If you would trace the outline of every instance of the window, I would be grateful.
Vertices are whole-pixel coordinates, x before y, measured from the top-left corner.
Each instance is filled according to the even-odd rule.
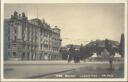
[[[8,48],[10,48],[10,44],[8,44]]]
[[[16,34],[16,30],[15,28],[15,32]]]
[[[16,47],[16,44],[13,44],[14,47]]]
[[[43,47],[48,48],[48,45],[46,44],[43,45],[45,46]]]
[[[8,41],[10,38],[10,36],[8,36]]]
[[[41,44],[41,49],[43,49],[43,44]]]
[[[14,41],[16,41],[16,36],[14,36]]]
[[[13,52],[13,57],[16,57],[16,52]]]

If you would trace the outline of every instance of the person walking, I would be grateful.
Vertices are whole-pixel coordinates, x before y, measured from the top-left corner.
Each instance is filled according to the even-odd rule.
[[[69,53],[67,58],[69,64],[71,60],[71,59],[70,55],[69,56]]]
[[[113,63],[114,57],[111,53],[109,61],[110,64],[110,68],[112,71],[113,67]]]

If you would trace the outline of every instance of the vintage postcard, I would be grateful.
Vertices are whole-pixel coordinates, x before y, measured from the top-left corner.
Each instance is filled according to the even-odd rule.
[[[78,81],[103,81],[101,82],[108,81],[123,81],[123,82],[127,81],[127,20],[127,0],[84,0],[86,1],[80,0],[54,0],[56,1],[44,0],[2,0],[1,5],[1,78],[3,82],[9,81],[14,82],[23,81],[23,82],[27,81],[31,82],[46,81]]]

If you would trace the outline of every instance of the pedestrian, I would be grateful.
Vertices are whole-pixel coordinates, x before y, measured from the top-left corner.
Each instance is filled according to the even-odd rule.
[[[113,47],[111,47],[110,54],[110,60],[109,58],[110,66],[111,71],[113,68],[113,63],[115,52]]]
[[[109,62],[110,64],[110,68],[112,71],[113,67],[113,56],[110,56]]]
[[[71,60],[71,59],[70,55],[69,54],[67,58],[68,62],[69,64]]]

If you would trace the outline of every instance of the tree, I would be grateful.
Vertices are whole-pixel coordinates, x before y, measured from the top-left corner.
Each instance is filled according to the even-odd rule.
[[[62,54],[62,58],[63,60],[67,60],[68,56],[68,51],[64,48],[60,48],[60,53]]]
[[[68,61],[70,62],[74,57],[75,51],[75,47],[74,49],[73,45],[71,45],[69,51],[68,50],[69,56]]]
[[[81,44],[79,52],[80,58],[81,59],[85,58],[84,57],[84,49],[83,44]]]
[[[98,56],[102,55],[101,54],[102,49],[103,48],[99,47],[98,43],[95,43],[95,46],[94,51],[97,55]]]
[[[111,42],[107,39],[105,39],[105,48],[106,48],[108,52],[113,53],[114,51],[112,44],[113,43],[109,43]],[[110,55],[111,55],[111,54],[110,53]]]
[[[80,61],[80,54],[79,50],[75,50],[74,56],[73,59],[74,57],[74,62],[77,63],[81,62]]]
[[[109,58],[110,68],[112,71],[113,63],[113,59],[115,58],[113,58],[115,54],[114,48],[113,48],[112,44],[109,43],[109,40],[105,39],[105,48],[109,53]],[[105,55],[106,55],[106,54],[105,53]]]
[[[109,51],[110,45],[109,44],[109,40],[107,39],[105,39],[105,47],[107,50],[108,51]]]
[[[91,47],[89,47],[85,46],[83,52],[82,52],[84,60],[85,59],[91,57],[93,55],[93,51]]]
[[[119,48],[119,52],[123,58],[124,56],[124,34],[121,34],[121,36]]]

